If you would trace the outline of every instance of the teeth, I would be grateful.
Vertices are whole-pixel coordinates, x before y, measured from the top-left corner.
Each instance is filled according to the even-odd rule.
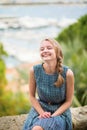
[[[44,55],[44,57],[50,56],[48,55]]]
[[[46,57],[51,56],[51,54],[42,54],[42,57]]]

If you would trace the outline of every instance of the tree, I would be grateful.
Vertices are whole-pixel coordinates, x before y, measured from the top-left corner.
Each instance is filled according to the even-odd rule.
[[[13,115],[17,114],[28,113],[28,112],[30,108],[30,104],[28,99],[28,95],[23,93],[20,91],[19,91],[15,93],[14,93],[10,90],[7,91],[6,88],[7,81],[6,76],[6,67],[5,63],[3,59],[4,56],[8,56],[7,52],[5,51],[2,44],[0,42],[0,116]]]
[[[64,55],[64,63],[70,66],[74,73],[75,79],[75,91],[74,95],[73,106],[87,105],[87,77],[86,79],[87,71],[87,15],[86,15],[82,16],[82,17],[78,19],[78,22],[73,24],[66,28],[57,36],[56,40],[58,40],[61,44],[63,49]]]
[[[56,41],[57,39],[60,43],[63,42],[66,44],[68,44],[70,41],[72,45],[74,41],[74,39],[79,39],[79,41],[81,41],[84,47],[84,49],[86,49],[87,51],[87,14],[85,15],[80,18],[79,18],[77,22],[71,25],[66,28],[64,28],[64,29],[58,36],[57,38],[56,36]]]
[[[7,82],[5,74],[6,68],[5,63],[3,59],[3,56],[7,56],[8,55],[4,49],[2,43],[0,43],[0,95],[1,95],[4,89],[4,85],[5,86]]]

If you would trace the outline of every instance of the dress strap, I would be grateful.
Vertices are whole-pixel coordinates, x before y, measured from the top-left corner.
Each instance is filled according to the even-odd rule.
[[[69,68],[69,67],[64,65],[63,68],[62,77],[63,75],[64,79],[66,79],[66,75],[67,71]]]

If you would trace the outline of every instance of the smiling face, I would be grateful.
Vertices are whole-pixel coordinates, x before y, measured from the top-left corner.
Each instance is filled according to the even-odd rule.
[[[41,58],[45,61],[56,60],[56,55],[54,47],[50,42],[51,41],[45,40],[41,43],[40,50],[40,54]]]

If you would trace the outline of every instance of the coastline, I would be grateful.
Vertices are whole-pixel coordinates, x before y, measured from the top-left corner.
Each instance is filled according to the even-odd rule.
[[[50,4],[54,5],[56,4],[57,5],[70,5],[70,6],[74,5],[81,6],[79,5],[83,6],[87,5],[87,1],[79,2],[66,2],[62,1],[64,2],[60,1],[58,2],[3,2],[5,3],[1,2],[0,5],[7,6],[21,6],[25,5],[23,6],[27,5],[25,6],[33,5],[37,6],[38,5],[52,5]]]

